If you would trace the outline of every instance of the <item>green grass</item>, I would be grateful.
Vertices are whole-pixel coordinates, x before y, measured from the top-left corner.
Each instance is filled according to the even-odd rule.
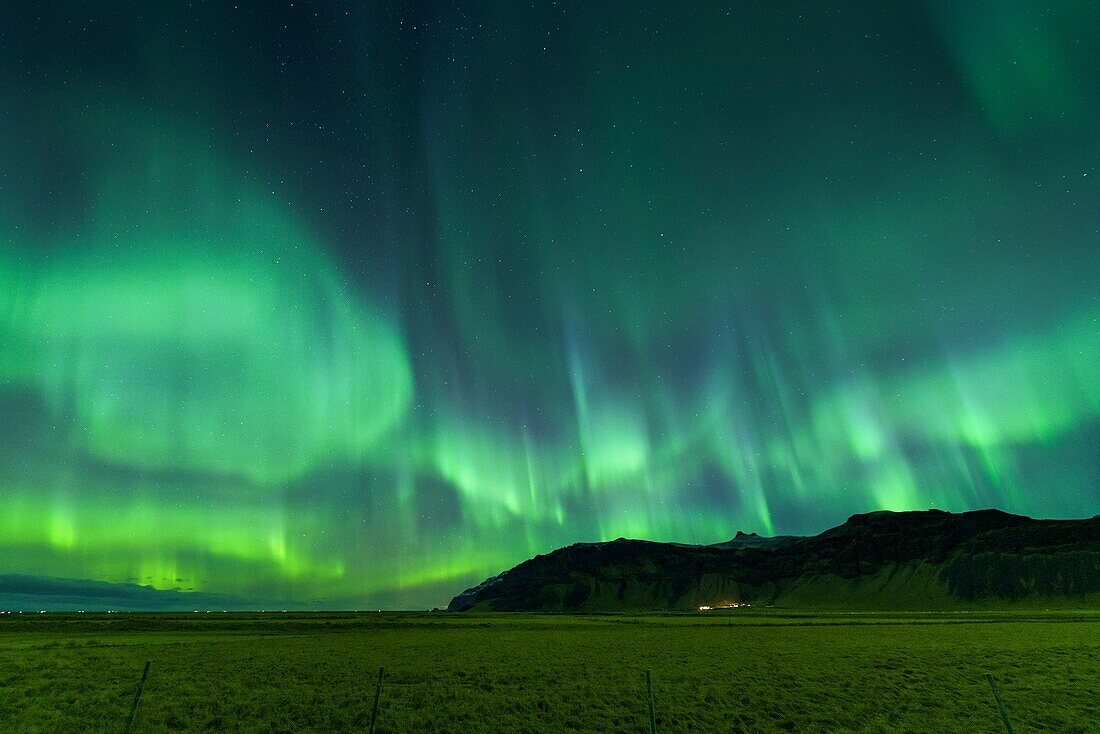
[[[121,732],[144,661],[153,661],[133,732],[359,732],[367,729],[378,666],[387,668],[377,732],[646,732],[648,724],[644,670],[652,668],[658,732],[1003,732],[984,674],[992,671],[1018,732],[1100,732],[1100,615],[1043,613],[796,615],[742,612],[660,616],[410,615],[3,615],[0,624],[0,732]]]

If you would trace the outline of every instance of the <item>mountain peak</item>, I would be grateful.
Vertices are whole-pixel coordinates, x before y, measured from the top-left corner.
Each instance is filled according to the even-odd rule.
[[[574,545],[524,562],[502,576],[456,597],[449,608],[506,611],[586,611],[696,610],[734,602],[800,608],[895,609],[919,610],[1003,605],[1029,597],[1053,606],[1100,602],[1100,520],[1036,520],[992,509],[955,514],[939,510],[900,512],[883,511],[853,515],[844,524],[810,537],[767,537],[741,532],[727,542],[705,546],[637,541]]]

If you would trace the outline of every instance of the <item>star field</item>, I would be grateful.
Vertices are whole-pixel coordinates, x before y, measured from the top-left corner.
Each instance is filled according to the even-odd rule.
[[[327,606],[427,606],[531,556],[569,543],[627,537],[711,544],[744,532],[815,533],[863,510],[996,508],[1046,518],[1100,513],[1100,141],[1094,127],[1100,111],[1100,12],[1092,3],[750,3],[384,2],[368,3],[56,4],[8,11],[0,42],[0,571],[116,581]]]

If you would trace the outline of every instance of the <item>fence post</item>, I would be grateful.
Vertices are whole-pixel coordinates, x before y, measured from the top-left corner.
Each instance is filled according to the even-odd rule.
[[[141,678],[136,688],[134,697],[124,730],[124,734],[129,734],[135,717],[140,698],[142,694],[144,685],[146,681],[150,666],[151,661],[146,661]]]
[[[375,734],[375,730],[377,718],[380,696],[384,674],[384,667],[380,667],[378,674],[371,718],[369,730],[369,734]]]
[[[1008,734],[1014,734],[1014,730],[1010,721],[1005,707],[995,683],[993,676],[987,672],[986,678],[992,690],[1000,715]]]
[[[649,714],[649,726],[650,734],[656,734],[655,712],[651,676],[651,669],[645,669],[648,698]]]

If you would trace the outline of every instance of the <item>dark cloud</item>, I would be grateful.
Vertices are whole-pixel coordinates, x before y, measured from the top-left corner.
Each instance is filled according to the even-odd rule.
[[[261,601],[231,595],[158,589],[131,583],[111,583],[102,581],[15,574],[0,574],[0,611],[42,611],[61,612],[84,611],[174,611],[310,609],[315,608],[303,603],[271,600]]]

